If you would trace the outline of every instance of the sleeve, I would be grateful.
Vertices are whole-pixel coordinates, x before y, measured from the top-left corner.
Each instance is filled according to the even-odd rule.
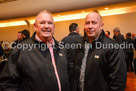
[[[119,49],[114,49],[109,53],[108,66],[108,70],[109,84],[109,88],[110,90],[108,91],[125,91],[126,84],[127,72],[126,63],[125,54],[123,50]]]
[[[19,74],[17,64],[19,54],[19,50],[12,50],[12,51],[6,64],[5,63],[5,67],[3,69],[1,74],[0,75],[0,91],[20,91],[19,86],[19,76],[20,78]]]
[[[4,53],[2,46],[0,44],[0,58]]]
[[[122,34],[118,39],[118,43],[120,44],[125,42],[124,36]]]
[[[134,46],[136,52],[136,37],[134,40]]]

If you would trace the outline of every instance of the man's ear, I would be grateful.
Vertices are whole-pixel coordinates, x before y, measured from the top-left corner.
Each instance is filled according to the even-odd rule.
[[[55,29],[55,23],[54,25],[54,31]]]
[[[104,23],[102,21],[101,28],[102,29],[103,29]]]
[[[103,27],[104,25],[103,21],[101,26]]]
[[[34,30],[36,30],[36,23],[34,23]]]

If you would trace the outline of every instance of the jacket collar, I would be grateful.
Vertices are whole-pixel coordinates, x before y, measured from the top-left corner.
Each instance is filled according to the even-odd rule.
[[[69,35],[79,35],[79,33],[74,32],[70,32]]]
[[[41,44],[45,44],[44,42],[36,40],[35,36],[36,38],[36,32],[34,32],[31,38],[32,39],[34,43]],[[59,48],[58,40],[57,42],[53,36],[54,44],[53,46],[57,49]],[[47,45],[48,44],[46,44],[46,45]]]

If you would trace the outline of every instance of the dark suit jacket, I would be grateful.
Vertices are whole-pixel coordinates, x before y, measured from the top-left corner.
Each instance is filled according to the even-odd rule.
[[[115,39],[117,43],[121,44],[121,43],[125,42],[124,36],[119,33],[116,37]]]

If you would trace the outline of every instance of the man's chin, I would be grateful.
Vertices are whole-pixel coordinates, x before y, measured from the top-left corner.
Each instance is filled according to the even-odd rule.
[[[96,36],[93,34],[88,34],[88,37],[92,37],[92,38]]]
[[[42,36],[45,38],[48,38],[52,36],[49,34],[47,34]]]

